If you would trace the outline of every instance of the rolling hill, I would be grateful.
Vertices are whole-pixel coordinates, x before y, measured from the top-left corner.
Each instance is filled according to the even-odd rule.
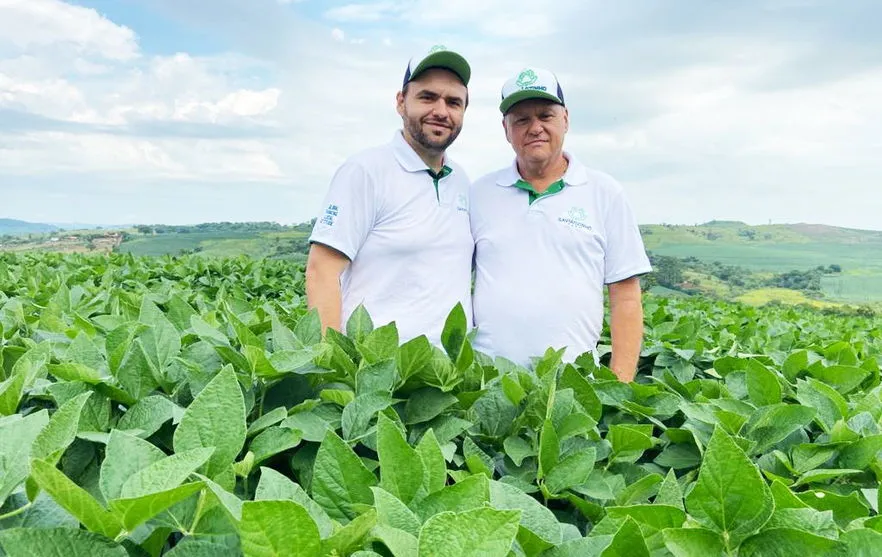
[[[5,218],[0,218],[0,236],[5,235],[14,235],[39,234],[50,233],[58,230],[58,227],[52,225],[41,223],[37,223]]]

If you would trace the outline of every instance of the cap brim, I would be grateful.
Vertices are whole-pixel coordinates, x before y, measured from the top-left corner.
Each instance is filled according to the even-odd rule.
[[[458,76],[464,85],[468,85],[471,73],[470,66],[463,56],[451,51],[439,51],[429,55],[425,58],[412,70],[410,80],[414,79],[425,71],[431,68],[442,68],[450,70]]]
[[[504,114],[508,112],[513,105],[525,100],[532,99],[544,99],[561,105],[565,104],[557,97],[544,91],[531,89],[527,89],[518,91],[503,99],[500,105],[500,111]]]

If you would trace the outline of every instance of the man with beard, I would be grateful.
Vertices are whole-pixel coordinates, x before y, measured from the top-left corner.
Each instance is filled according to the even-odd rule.
[[[401,343],[423,334],[437,346],[447,315],[460,302],[471,322],[470,282],[473,247],[468,214],[468,189],[471,184],[465,172],[445,154],[460,132],[468,100],[467,87],[472,69],[462,56],[437,45],[424,54],[411,59],[406,69],[402,90],[397,93],[396,103],[403,125],[386,145],[373,147],[353,155],[336,171],[311,235],[306,272],[307,305],[318,310],[324,332],[326,328],[344,329],[353,311],[362,304],[377,327],[395,321]]]
[[[569,114],[559,82],[551,71],[530,67],[511,77],[503,86],[500,106],[506,138],[517,155],[511,165],[477,180],[471,191],[471,224],[476,246],[476,277],[474,304],[476,332],[474,347],[485,354],[501,356],[526,366],[549,348],[564,349],[564,361],[572,361],[585,352],[593,352],[595,362],[600,362],[595,350],[604,322],[604,285],[608,289],[612,346],[611,369],[621,381],[633,381],[641,348],[643,323],[639,275],[652,271],[636,221],[620,184],[608,175],[585,166],[562,146],[569,127]]]

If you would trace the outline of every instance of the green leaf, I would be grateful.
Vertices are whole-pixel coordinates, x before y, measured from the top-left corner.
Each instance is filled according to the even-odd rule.
[[[523,545],[530,545],[535,552],[560,544],[562,540],[560,524],[553,513],[546,507],[516,487],[496,481],[490,481],[490,503],[493,508],[500,510],[517,510],[521,511],[519,539]]]
[[[172,489],[182,483],[205,463],[209,460],[213,452],[213,448],[196,448],[177,453],[152,463],[147,466],[135,472],[125,480],[119,493],[119,498],[135,498]]]
[[[676,557],[722,557],[729,555],[721,537],[716,531],[700,528],[675,528],[662,531],[666,548]]]
[[[666,505],[675,507],[681,510],[685,510],[683,498],[683,492],[681,487],[673,470],[669,470],[659,489],[658,493],[653,503],[659,505]]]
[[[380,411],[384,410],[396,402],[388,392],[370,392],[356,397],[354,401],[344,408],[341,420],[342,436],[349,441],[357,440],[367,433],[372,419]]]
[[[352,313],[346,323],[346,332],[347,336],[354,341],[359,342],[365,339],[368,334],[373,331],[374,326],[370,316],[364,306],[359,304]]]
[[[781,387],[776,374],[754,359],[749,359],[746,374],[746,378],[748,393],[752,402],[758,406],[764,406],[781,403],[782,399]]]
[[[785,528],[767,529],[745,540],[739,549],[738,557],[791,557],[795,555],[827,556],[844,555],[845,545],[832,539],[815,535],[804,531]]]
[[[861,470],[840,469],[815,469],[801,475],[793,486],[793,487],[797,487],[808,484],[825,482],[829,480],[838,478],[853,474],[857,474],[861,473]]]
[[[783,403],[759,408],[745,425],[745,437],[757,442],[752,454],[762,454],[774,445],[785,439],[789,435],[799,429],[808,425],[815,417],[817,412],[814,408]]]
[[[206,476],[213,477],[232,464],[244,445],[246,434],[245,405],[243,396],[234,372],[228,364],[212,379],[187,408],[173,436],[174,450],[178,452],[199,448],[210,447],[215,449],[205,469]]]
[[[140,496],[109,500],[109,506],[116,516],[122,523],[127,531],[134,531],[138,526],[176,504],[188,498],[201,490],[204,486],[204,482],[195,482],[182,485],[169,489]]]
[[[459,512],[477,508],[490,502],[489,480],[485,475],[478,474],[466,478],[459,482],[444,488],[431,494],[411,507],[423,523],[434,515],[447,511],[454,512]]]
[[[843,448],[839,457],[838,463],[845,468],[858,469],[864,469],[876,461],[878,455],[882,449],[882,435],[873,435],[858,440]]]
[[[260,479],[255,492],[254,500],[292,500],[305,508],[316,523],[323,539],[329,537],[334,529],[334,524],[323,508],[310,498],[300,485],[293,482],[287,477],[270,468],[260,467]]]
[[[140,339],[143,344],[144,352],[154,369],[161,373],[167,367],[171,360],[179,355],[181,350],[180,334],[161,310],[145,296],[141,306],[139,322],[150,328],[143,332]]]
[[[549,492],[556,495],[575,486],[585,483],[593,470],[596,456],[596,450],[593,446],[569,455],[552,468],[545,478],[544,483]]]
[[[101,534],[113,540],[122,529],[122,524],[84,489],[78,486],[51,463],[43,460],[33,460],[31,464],[31,476],[39,487],[44,490],[62,507],[81,522],[90,531]]]
[[[362,461],[349,446],[333,430],[328,430],[316,456],[312,482],[312,496],[317,503],[322,506],[331,518],[342,521],[353,520],[359,513],[356,507],[358,504],[371,505],[374,499],[370,487],[377,485],[376,477],[366,467]]]
[[[763,529],[787,528],[812,532],[835,540],[839,535],[839,529],[834,520],[832,511],[819,511],[809,508],[782,508],[776,510]]]
[[[572,365],[567,365],[564,370],[559,385],[561,389],[569,388],[573,390],[575,398],[592,419],[599,421],[602,414],[602,404],[590,382],[577,371]]]
[[[525,459],[529,457],[536,456],[536,452],[529,442],[519,437],[507,437],[504,442],[503,445],[506,455],[514,462],[515,466],[520,467]]]
[[[601,557],[649,557],[649,552],[638,524],[631,517],[626,517],[625,521],[616,533],[608,547],[601,553]]]
[[[859,529],[845,532],[839,537],[840,541],[844,543],[848,549],[847,553],[848,557],[875,557],[882,554],[882,534],[869,529]]]
[[[85,531],[66,528],[35,529],[21,528],[16,528],[0,532],[0,545],[9,557],[29,556],[50,557],[128,557],[128,553],[123,547],[100,535]]]
[[[400,557],[417,556],[418,552],[418,541],[417,536],[409,532],[382,524],[375,527],[371,532],[371,539],[378,542],[382,543],[394,557]]]
[[[363,367],[356,372],[356,394],[359,395],[382,391],[388,393],[392,392],[398,379],[394,361],[390,359],[379,362]]]
[[[151,443],[119,430],[112,430],[105,451],[105,457],[101,464],[99,485],[102,494],[107,501],[121,497],[123,485],[136,473],[165,458],[166,454]]]
[[[254,455],[254,464],[256,465],[273,456],[296,447],[302,442],[302,435],[299,430],[277,426],[273,426],[256,436],[249,445],[249,449]]]
[[[405,406],[404,413],[406,417],[404,421],[406,425],[428,422],[436,417],[452,406],[458,403],[458,399],[454,395],[442,391],[433,387],[424,387],[413,392],[408,396],[408,400]]]
[[[442,345],[451,360],[457,361],[465,343],[468,330],[467,318],[463,307],[461,303],[457,303],[448,315],[441,336]]]
[[[813,366],[809,368],[809,372],[816,378],[822,382],[828,384],[844,395],[850,393],[860,385],[869,374],[867,370],[854,366],[835,365],[829,367]]]
[[[419,557],[475,557],[504,556],[508,554],[517,533],[521,513],[517,511],[501,511],[488,508],[480,508],[458,513],[444,512],[432,517],[424,524],[419,537]]]
[[[54,463],[58,461],[62,453],[74,440],[78,431],[80,416],[85,405],[92,392],[88,391],[70,400],[58,408],[52,416],[47,424],[34,441],[31,453],[31,458],[47,460]]]
[[[821,511],[832,511],[836,522],[843,528],[853,521],[870,515],[870,509],[858,492],[853,492],[847,495],[843,495],[819,489],[796,494],[799,499],[810,506]]]
[[[247,429],[247,436],[251,437],[260,433],[268,428],[278,424],[287,418],[288,410],[284,406],[280,406],[264,414],[252,422]]]
[[[551,420],[546,419],[540,433],[539,470],[537,475],[537,479],[542,479],[559,463],[560,451],[560,446],[558,438]]]
[[[423,482],[423,491],[428,495],[445,488],[447,476],[447,468],[443,453],[435,435],[433,430],[429,429],[422,437],[416,447],[416,451],[420,457],[424,473]]]
[[[617,505],[622,506],[636,504],[647,500],[656,495],[658,486],[662,483],[663,479],[659,474],[652,473],[644,476],[635,482],[631,483],[616,496],[615,500]]]
[[[380,463],[380,486],[406,504],[410,503],[424,484],[424,471],[420,455],[407,442],[404,436],[392,420],[381,413],[378,418],[377,439],[377,450]]]
[[[133,406],[128,409],[121,417],[116,427],[121,430],[139,430],[143,432],[139,436],[145,437],[154,434],[166,422],[175,418],[178,413],[182,414],[183,410],[165,396],[155,395],[141,399]]]
[[[159,385],[141,339],[137,339],[127,346],[116,374],[120,386],[136,400],[143,399],[154,391]]]
[[[374,329],[361,341],[356,343],[357,347],[363,358],[369,365],[387,359],[394,359],[398,350],[399,344],[399,335],[395,321]]]
[[[41,410],[24,417],[16,415],[0,422],[0,508],[7,498],[28,476],[30,472],[30,456],[34,442],[49,420],[47,410]]]
[[[607,440],[611,443],[613,455],[612,460],[616,462],[634,462],[642,455],[644,451],[650,448],[654,445],[652,434],[653,425],[638,425],[623,424],[610,426]]]
[[[246,501],[243,505],[242,520],[239,526],[242,548],[245,554],[256,557],[308,557],[321,555],[321,540],[317,526],[304,508],[293,501]]]
[[[322,543],[322,555],[344,555],[348,555],[356,548],[362,545],[363,540],[377,524],[377,512],[373,509],[369,509],[338,530],[329,538]]]
[[[414,536],[418,536],[421,525],[419,518],[398,498],[381,488],[377,487],[372,487],[379,524],[402,530]]]
[[[628,516],[638,524],[648,549],[652,552],[663,549],[665,544],[662,533],[666,529],[682,527],[687,518],[684,511],[676,507],[654,504],[614,507],[607,507],[607,516],[612,519],[624,521]]]
[[[425,335],[421,335],[406,342],[399,348],[397,359],[398,369],[400,377],[404,381],[418,373],[432,362],[433,356],[432,346]]]
[[[686,496],[686,508],[690,515],[700,523],[723,534],[729,541],[730,547],[735,547],[745,538],[759,530],[772,514],[774,506],[770,490],[754,464],[728,434],[720,428],[716,427],[707,448],[695,488]]]

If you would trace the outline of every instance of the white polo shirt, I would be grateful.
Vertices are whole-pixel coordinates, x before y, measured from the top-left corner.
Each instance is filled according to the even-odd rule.
[[[569,164],[560,191],[539,197],[530,204],[528,192],[515,185],[521,179],[516,164],[485,176],[474,183],[470,193],[470,219],[476,246],[476,281],[473,301],[476,335],[473,347],[491,356],[501,356],[528,367],[532,356],[539,357],[549,348],[565,348],[564,361],[572,361],[582,353],[595,350],[603,325],[604,285],[651,271],[637,223],[619,183],[606,174],[587,168],[565,151]]]
[[[448,158],[445,163],[444,177],[433,178],[428,167],[408,144],[399,129],[389,144],[368,149],[349,158],[335,173],[309,241],[325,244],[345,254],[352,261],[341,277],[343,328],[356,307],[362,303],[377,327],[395,320],[401,343],[423,334],[438,347],[446,318],[458,302],[462,304],[471,322],[471,265],[474,246],[470,231],[468,207],[469,180],[465,172]]]

